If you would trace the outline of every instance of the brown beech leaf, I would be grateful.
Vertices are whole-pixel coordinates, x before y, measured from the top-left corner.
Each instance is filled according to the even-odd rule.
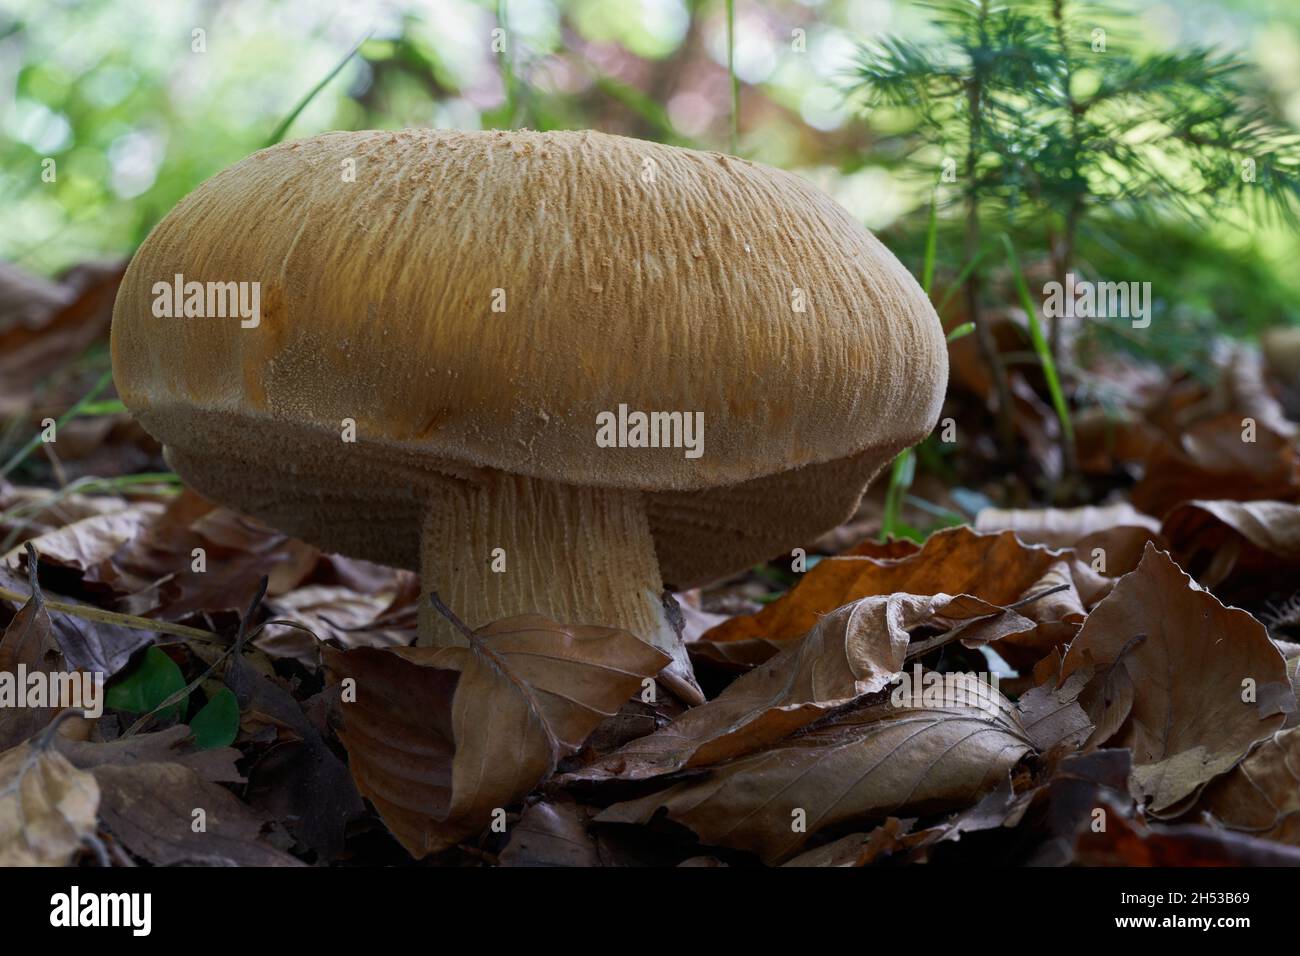
[[[100,814],[105,828],[133,853],[156,865],[302,866],[297,859],[263,842],[260,834],[266,821],[228,790],[203,779],[197,772],[179,763],[134,763],[106,762],[91,771],[101,793]],[[196,831],[194,827],[195,811],[202,810],[203,827]]]
[[[1138,418],[1132,412],[1121,410],[1117,413],[1109,409],[1094,407],[1081,410],[1075,418],[1076,451],[1079,467],[1084,473],[1110,475],[1123,470],[1126,465],[1144,461],[1161,438],[1159,428]]]
[[[614,753],[567,777],[574,780],[642,779],[687,769],[708,766],[766,747],[862,695],[878,692],[894,681],[908,657],[909,630],[927,624],[949,629],[961,622],[991,617],[1003,609],[968,596],[894,594],[865,598],[825,614],[804,638],[730,684],[716,699],[688,710],[660,731],[634,741]]]
[[[1277,501],[1195,500],[1178,505],[1165,516],[1163,535],[1171,542],[1173,553],[1183,567],[1190,569],[1205,587],[1216,587],[1235,572],[1248,578],[1270,574],[1291,578],[1300,562],[1300,505]]]
[[[235,763],[242,755],[235,748],[195,749],[188,726],[178,725],[160,731],[100,743],[57,738],[56,748],[74,766],[89,773],[100,788],[99,816],[103,824],[128,850],[156,865],[195,865],[297,866],[299,861],[262,841],[261,832],[267,820],[215,781],[243,782]],[[194,810],[203,810],[204,829],[194,831]]]
[[[319,561],[319,551],[228,509],[218,507],[187,490],[113,555],[112,561],[87,575],[87,582],[100,582],[126,595],[119,608],[128,613],[177,621],[196,613],[239,612],[245,607],[249,593],[256,592],[261,576],[268,576],[268,595],[275,597],[297,586]],[[195,567],[192,555],[195,548],[202,549],[207,567]]]
[[[95,779],[89,774],[74,767],[57,751],[39,744],[24,743],[0,754],[0,867],[23,866],[60,866],[69,864],[85,838],[95,833],[100,795]]]
[[[697,671],[703,665],[710,665],[731,673],[743,673],[771,659],[787,648],[793,641],[789,640],[773,641],[758,638],[727,641],[698,640],[687,644],[688,652]]]
[[[252,643],[273,658],[293,657],[311,667],[317,659],[318,642],[328,641],[343,648],[404,646],[412,643],[415,633],[413,629],[375,627],[375,621],[388,609],[391,596],[363,594],[346,587],[316,584],[300,587],[266,602],[267,613],[276,620],[290,621],[299,626],[268,625]]]
[[[108,742],[79,741],[61,737],[56,740],[58,750],[77,768],[94,772],[97,768],[108,765],[127,766],[150,763],[178,764],[192,771],[205,781],[242,783],[244,779],[235,764],[242,757],[238,750],[229,747],[198,751],[194,746],[188,726],[181,724],[157,732],[119,738]]]
[[[1260,744],[1228,774],[1212,782],[1205,790],[1198,806],[1215,817],[1226,826],[1272,840],[1300,846],[1300,727],[1277,732]]]
[[[1076,671],[1072,678],[1090,675],[1086,686],[1079,696],[1079,701],[1094,726],[1092,733],[1084,745],[1088,748],[1096,748],[1111,740],[1123,727],[1132,711],[1134,697],[1136,692],[1132,677],[1125,663],[1126,651],[1122,651],[1116,659],[1100,667],[1087,668]],[[1132,640],[1132,647],[1146,638],[1140,636]]]
[[[649,796],[611,806],[595,818],[600,822],[648,823],[662,807],[670,819],[693,830],[704,843],[751,851],[769,863],[778,863],[797,853],[809,836],[825,828],[859,819],[940,812],[970,805],[1002,782],[1012,767],[1033,749],[1018,721],[1014,706],[995,690],[968,675],[947,674],[965,702],[947,701],[925,705],[922,687],[898,687],[899,705],[890,699],[828,718],[766,749],[720,765]]]
[[[1068,644],[1075,636],[1087,616],[1075,582],[1072,563],[1064,559],[1052,564],[1039,579],[1032,584],[1021,597],[1021,601],[1039,595],[1018,608],[1018,613],[1029,620],[1028,626],[1014,628],[1004,635],[998,635],[995,651],[1014,667],[1022,671],[1029,670],[1054,649]],[[979,645],[970,636],[962,641],[968,647]]]
[[[1080,828],[1072,857],[1075,863],[1088,866],[1132,867],[1249,866],[1300,866],[1300,851],[1289,846],[1232,831],[1200,826],[1148,826],[1111,808],[1107,809],[1107,828],[1102,832],[1089,827]]]
[[[902,593],[921,595],[966,594],[1002,607],[1019,599],[1060,555],[1049,548],[1023,545],[1012,532],[982,535],[964,526],[940,531],[931,536],[920,551],[895,560],[850,556],[823,559],[810,569],[793,590],[756,614],[737,616],[707,632],[704,638],[716,642],[756,638],[775,640],[795,638],[807,633],[822,615],[864,597]]]
[[[1199,791],[1212,778],[1231,769],[1255,743],[1279,728],[1285,719],[1275,704],[1281,688],[1290,693],[1284,660],[1268,638],[1265,628],[1245,611],[1226,607],[1192,581],[1167,554],[1149,545],[1137,570],[1121,579],[1111,594],[1093,610],[1062,663],[1062,681],[1079,669],[1106,666],[1121,657],[1135,689],[1128,719],[1110,743],[1133,750],[1133,793],[1150,799],[1149,811],[1158,815]]]
[[[1287,674],[1291,684],[1292,697],[1295,701],[1295,707],[1288,713],[1282,729],[1289,729],[1300,726],[1300,653],[1288,654],[1283,647],[1278,648],[1286,657],[1286,664]],[[1277,647],[1278,642],[1274,642]]]
[[[68,304],[73,295],[72,290],[41,276],[29,273],[10,263],[0,261],[0,336],[14,328],[26,330],[39,329],[48,322],[51,317]]]
[[[1029,792],[1025,815],[1033,819],[1046,839],[1033,849],[1024,863],[1036,866],[1058,866],[1072,863],[1079,833],[1092,827],[1103,818],[1108,826],[1112,816],[1130,816],[1137,811],[1127,787],[1132,768],[1130,751],[1121,749],[1105,749],[1089,753],[1064,755],[1056,762],[1046,761],[1047,781]]]
[[[1068,509],[1047,508],[1039,509],[1009,509],[985,508],[977,515],[974,527],[979,532],[1015,531],[1022,541],[1031,544],[1042,544],[1059,549],[1072,548],[1083,538],[1121,528],[1137,528],[1155,532],[1159,531],[1159,522],[1126,503],[1104,506],[1090,506]]]
[[[578,750],[591,732],[669,662],[666,654],[624,631],[601,627],[562,625],[537,615],[525,615],[493,623],[475,632],[470,647],[325,650],[326,662],[335,677],[355,679],[356,700],[339,704],[340,738],[348,752],[354,780],[400,842],[416,858],[445,849],[486,827],[494,810],[516,803],[552,772],[561,758]]]
[[[1297,468],[1300,463],[1294,446],[1285,438],[1262,426],[1257,427],[1253,441],[1243,441],[1242,414],[1228,413],[1196,423],[1180,434],[1178,442],[1168,439],[1158,445],[1146,461],[1144,475],[1129,493],[1133,504],[1145,513],[1162,518],[1173,508],[1185,501],[1223,499],[1243,501],[1294,498],[1300,491]]]
[[[1274,396],[1267,385],[1264,359],[1259,349],[1239,344],[1232,348],[1223,367],[1219,385],[1227,407],[1255,420],[1271,431],[1286,438],[1295,438],[1299,426],[1287,418],[1281,403]]]
[[[1025,544],[1039,544],[1054,548],[1073,550],[1078,564],[1085,568],[1094,568],[1102,574],[1117,577],[1127,573],[1137,566],[1147,542],[1152,541],[1163,547],[1159,522],[1126,503],[1104,506],[1091,506],[1069,509],[1050,508],[1017,510],[983,509],[975,521],[975,530],[985,532],[1012,530]],[[1089,590],[1080,579],[1077,583],[1081,592]],[[1076,567],[1071,569],[1078,579],[1082,568]]]
[[[110,560],[122,547],[142,534],[163,512],[163,506],[154,502],[139,502],[112,512],[93,515],[60,527],[31,541],[42,562],[87,572],[110,567]],[[12,563],[22,552],[21,545],[7,553],[4,558]]]
[[[0,638],[0,673],[8,674],[18,694],[24,694],[27,687],[16,684],[20,668],[30,674],[50,674],[58,668],[62,656],[53,635],[52,623],[33,567],[28,573],[28,585],[32,595],[14,616]],[[45,706],[19,706],[23,701],[0,701],[0,748],[8,749],[27,739],[47,725],[59,709],[49,700]]]
[[[910,832],[915,820],[890,817],[870,832],[851,834],[800,854],[784,863],[784,867],[798,868],[823,867],[858,867],[870,865],[878,859],[896,852],[906,850],[928,838],[928,830],[917,833]]]
[[[596,841],[588,831],[588,823],[593,813],[589,808],[573,803],[554,803],[543,801],[531,805],[525,809],[520,819],[511,829],[509,843],[499,855],[500,865],[508,867],[593,867],[602,865],[602,858]]]
[[[275,819],[280,820],[300,843],[316,852],[319,859],[331,859],[343,852],[347,822],[364,814],[364,803],[347,766],[335,753],[314,721],[304,712],[307,705],[297,700],[278,680],[261,673],[244,657],[236,657],[227,671],[225,683],[239,701],[242,723],[273,729],[278,744],[251,767],[246,792],[250,803]]]
[[[966,834],[1019,826],[1035,792],[1016,795],[1008,777],[973,805],[920,830],[912,830],[915,820],[890,817],[870,832],[853,834],[801,854],[782,865],[789,867],[827,867],[866,866],[898,853],[906,856],[903,862],[922,863],[943,844],[959,842]]]
[[[84,271],[87,280],[75,288],[70,282],[64,287],[73,293],[52,316],[32,324],[10,325],[0,340],[0,415],[6,418],[21,410],[39,384],[57,370],[66,368],[109,328],[117,288],[125,269],[125,264],[90,268]]]
[[[1089,715],[1079,703],[1079,696],[1088,675],[1081,671],[1060,687],[1044,684],[1030,689],[1017,702],[1021,723],[1027,735],[1038,751],[1044,752],[1063,744],[1077,747],[1087,739],[1094,726]]]

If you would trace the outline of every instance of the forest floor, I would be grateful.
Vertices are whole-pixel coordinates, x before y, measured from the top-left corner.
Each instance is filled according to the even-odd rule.
[[[120,268],[78,269],[61,284],[7,277],[0,299],[0,509],[0,675],[105,674],[102,715],[42,705],[0,706],[0,863],[342,865],[848,865],[962,862],[1191,865],[1300,863],[1300,476],[1292,400],[1250,347],[1225,345],[1214,384],[1109,357],[1069,372],[1072,395],[1098,398],[1074,416],[1076,464],[1068,471],[1044,384],[1030,372],[1012,374],[1016,456],[998,450],[990,386],[969,336],[951,344],[953,442],[928,441],[898,514],[885,518],[889,471],[876,480],[853,520],[792,555],[706,588],[676,595],[691,661],[709,702],[689,709],[653,680],[664,655],[624,632],[529,617],[485,627],[467,649],[412,649],[421,594],[415,574],[321,552],[183,489],[106,384],[108,322]],[[1007,357],[1021,348],[1017,325],[1006,322]],[[53,420],[58,441],[30,443]],[[885,519],[901,536],[880,540]]]

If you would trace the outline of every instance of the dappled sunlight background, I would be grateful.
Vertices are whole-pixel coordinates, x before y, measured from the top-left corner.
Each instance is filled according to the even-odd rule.
[[[159,218],[200,181],[264,145],[292,108],[364,38],[360,49],[296,117],[286,136],[304,136],[325,130],[419,126],[458,128],[590,128],[703,148],[728,149],[730,108],[724,3],[687,0],[517,0],[499,4],[449,0],[286,3],[275,0],[50,2],[46,0],[7,0],[0,8],[0,192],[5,228],[0,233],[0,257],[48,275],[87,259],[127,256]],[[857,45],[894,33],[920,40],[935,35],[924,5],[902,0],[777,0],[736,5],[735,71],[740,81],[739,152],[752,159],[801,172],[872,228],[918,232],[930,184],[906,173],[879,141],[915,122],[905,111],[880,111],[869,118],[843,90]],[[1300,6],[1283,0],[1142,4],[1136,42],[1153,50],[1177,44],[1214,43],[1235,49],[1259,67],[1263,95],[1293,124],[1300,121]],[[1222,245],[1268,263],[1281,283],[1300,294],[1290,263],[1299,249],[1290,230],[1222,228]],[[490,49],[499,15],[509,23],[511,43],[506,59]],[[43,183],[39,172],[46,157],[58,162],[57,183]],[[206,52],[194,52],[194,30],[202,30]]]

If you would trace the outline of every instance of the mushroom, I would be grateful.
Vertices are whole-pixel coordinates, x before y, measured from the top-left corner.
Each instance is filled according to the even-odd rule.
[[[568,622],[623,627],[673,655],[660,679],[688,702],[702,700],[662,588],[691,588],[784,552],[847,519],[879,468],[933,428],[947,381],[947,354],[940,323],[927,297],[891,253],[841,207],[797,176],[735,158],[592,132],[405,131],[332,133],[263,149],[203,183],[156,226],[131,262],[115,305],[111,349],[118,392],[184,480],[200,492],[330,551],[409,568],[471,627],[527,611]],[[426,607],[418,624],[421,644],[463,643],[457,629]]]

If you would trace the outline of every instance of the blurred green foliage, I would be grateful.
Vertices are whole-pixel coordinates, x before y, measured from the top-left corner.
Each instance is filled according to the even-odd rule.
[[[81,261],[127,256],[157,220],[200,181],[264,145],[302,100],[363,37],[370,37],[291,121],[288,138],[337,128],[457,127],[591,128],[703,148],[727,150],[731,117],[726,0],[397,0],[390,2],[255,0],[4,0],[0,22],[0,257],[51,274]],[[739,152],[806,175],[889,241],[920,272],[931,183],[908,171],[894,142],[920,119],[905,103],[863,119],[844,91],[858,44],[897,34],[925,48],[938,38],[928,9],[914,0],[735,0],[734,64],[739,86]],[[1099,217],[1080,233],[1078,261],[1116,279],[1143,278],[1177,300],[1156,307],[1239,331],[1296,318],[1300,279],[1290,264],[1300,250],[1294,231],[1278,226],[1245,226],[1228,206],[1195,230],[1163,218],[1141,228]],[[1292,124],[1300,115],[1300,7],[1286,0],[1177,0],[1141,10],[1133,26],[1135,49],[1147,52],[1221,41],[1237,49],[1259,70],[1261,103]],[[939,224],[937,289],[944,291],[964,263],[957,223],[945,214]],[[1021,223],[1011,233],[1019,249],[1041,247]],[[505,54],[494,50],[494,29],[507,26]],[[56,180],[42,178],[50,159]],[[1076,3],[1085,22],[1093,8]]]

